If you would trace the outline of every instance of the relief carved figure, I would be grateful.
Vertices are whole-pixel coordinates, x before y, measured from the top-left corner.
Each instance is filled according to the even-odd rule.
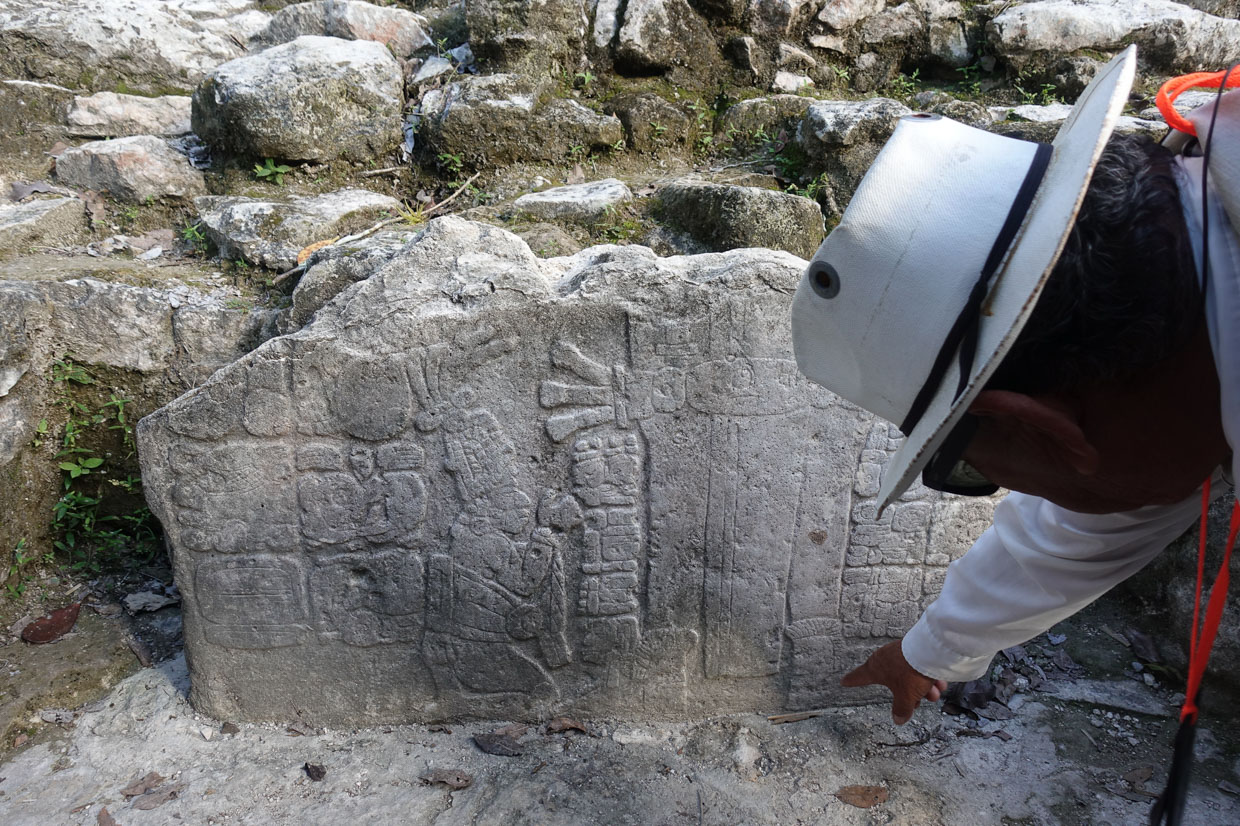
[[[551,671],[572,661],[566,634],[567,614],[562,532],[535,519],[535,508],[513,460],[516,451],[494,415],[487,409],[472,407],[477,396],[466,386],[451,394],[451,404],[435,406],[433,419],[423,419],[418,427],[443,431],[444,465],[453,478],[462,505],[451,527],[448,554],[434,554],[429,558],[427,628],[424,651],[434,671],[441,695],[460,692],[493,696],[517,692],[550,698],[559,693]]]
[[[408,547],[417,540],[426,511],[426,490],[420,476],[414,471],[423,464],[423,451],[419,445],[409,442],[397,442],[376,447],[359,443],[351,445],[315,444],[304,446],[297,452],[297,467],[302,472],[297,485],[302,532],[310,549],[325,548],[356,550],[373,545],[394,544]]]

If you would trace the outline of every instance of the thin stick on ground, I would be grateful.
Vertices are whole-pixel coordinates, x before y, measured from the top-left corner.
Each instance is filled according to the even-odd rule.
[[[353,235],[343,237],[319,249],[325,249],[363,239],[388,226],[405,221],[405,215],[378,222],[369,228]],[[480,170],[463,183],[450,195],[443,200],[422,211],[422,218],[428,218],[433,213],[445,207],[452,201],[481,175]],[[271,282],[273,286],[278,286],[291,277],[304,273],[307,265],[304,263],[276,276]]]

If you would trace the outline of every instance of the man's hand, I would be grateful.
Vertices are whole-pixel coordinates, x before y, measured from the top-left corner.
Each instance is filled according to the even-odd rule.
[[[893,693],[892,708],[893,721],[898,725],[906,723],[923,698],[933,702],[937,702],[947,686],[945,681],[932,679],[921,674],[910,666],[903,655],[900,641],[894,641],[883,646],[873,653],[866,662],[843,677],[840,685],[847,687],[855,687],[880,684],[885,686]]]

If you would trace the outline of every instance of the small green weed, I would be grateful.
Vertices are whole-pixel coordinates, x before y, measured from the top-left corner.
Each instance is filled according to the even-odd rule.
[[[462,173],[464,165],[463,155],[445,152],[441,152],[436,156],[439,163],[449,174],[458,176]]]
[[[915,69],[911,75],[900,74],[895,78],[889,82],[888,87],[893,93],[902,97],[910,97],[917,92],[919,81],[919,69]]]
[[[53,363],[52,378],[56,402],[66,415],[55,458],[63,476],[64,492],[52,509],[53,547],[62,553],[71,567],[94,573],[106,568],[149,561],[159,549],[154,519],[145,506],[119,514],[101,514],[104,485],[116,486],[131,496],[141,494],[141,480],[132,474],[118,475],[118,465],[131,459],[136,451],[130,407],[132,401],[112,391],[103,403],[89,403],[81,397],[84,390],[98,400],[97,381],[89,369],[68,355]],[[104,452],[89,446],[101,440],[114,442],[119,437],[120,452]],[[49,427],[42,423],[40,440],[52,438]]]
[[[188,246],[200,254],[205,254],[208,249],[208,239],[203,231],[201,222],[185,223],[180,232],[181,240]]]
[[[18,599],[24,594],[31,577],[28,567],[38,559],[30,550],[26,538],[20,538],[13,551],[11,560],[4,581],[5,588],[10,598]]]
[[[955,71],[963,77],[957,84],[960,91],[971,96],[976,97],[981,96],[980,67],[977,63],[957,68]]]
[[[264,164],[255,164],[254,173],[256,179],[273,182],[278,186],[282,186],[285,175],[292,172],[292,167],[285,164],[276,164],[274,160],[270,157],[265,159]]]

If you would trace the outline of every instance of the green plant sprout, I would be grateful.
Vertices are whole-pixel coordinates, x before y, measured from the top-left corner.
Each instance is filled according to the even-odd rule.
[[[254,171],[256,179],[273,181],[278,186],[282,186],[285,174],[292,172],[292,167],[285,164],[276,164],[272,158],[268,157],[263,164],[255,164]]]

